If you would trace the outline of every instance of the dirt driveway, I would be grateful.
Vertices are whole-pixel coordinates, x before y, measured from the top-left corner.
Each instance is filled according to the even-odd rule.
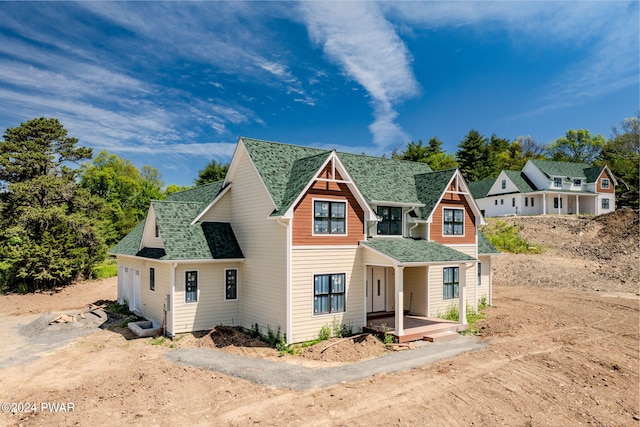
[[[259,385],[214,371],[175,364],[164,356],[171,350],[168,345],[152,345],[149,340],[127,340],[119,333],[99,329],[25,365],[0,368],[0,402],[72,402],[74,412],[60,413],[39,410],[34,413],[0,414],[0,425],[200,425],[306,425],[319,426],[348,425],[376,426],[399,425],[430,425],[479,426],[492,425],[559,426],[584,424],[622,426],[639,424],[639,316],[638,277],[632,275],[623,283],[597,271],[623,271],[613,260],[565,258],[550,251],[542,255],[503,255],[495,264],[494,306],[489,308],[481,339],[489,344],[485,348],[394,374],[381,374],[357,381],[300,391]],[[5,318],[42,313],[54,305],[57,310],[79,308],[97,300],[115,298],[115,282],[78,284],[59,295],[0,296],[0,326]],[[548,282],[537,281],[535,267],[523,274],[521,269],[535,264]],[[572,269],[572,281],[556,279],[564,269]],[[543,262],[551,253],[558,264]],[[630,255],[638,263],[638,250]]]

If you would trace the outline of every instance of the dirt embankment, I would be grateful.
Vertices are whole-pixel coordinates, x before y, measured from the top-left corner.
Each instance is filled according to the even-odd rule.
[[[532,256],[505,254],[497,264],[493,276],[500,284],[544,287],[549,286],[565,288],[614,292],[628,292],[637,293],[640,280],[640,229],[638,212],[630,209],[621,209],[611,213],[595,217],[575,216],[552,216],[510,217],[498,219],[520,227],[522,236],[532,244],[544,247],[543,254]]]

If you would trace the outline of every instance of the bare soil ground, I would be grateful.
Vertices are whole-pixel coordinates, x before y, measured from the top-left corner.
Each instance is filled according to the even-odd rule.
[[[222,332],[153,345],[149,339],[128,340],[117,330],[101,330],[77,339],[22,366],[0,367],[0,402],[73,402],[75,412],[0,413],[0,425],[202,425],[386,425],[448,425],[473,426],[496,425],[552,426],[579,425],[625,426],[639,424],[639,287],[638,213],[625,211],[608,216],[589,218],[550,216],[506,219],[523,225],[523,234],[532,242],[546,246],[545,253],[537,255],[501,255],[494,264],[494,301],[481,325],[482,338],[490,343],[481,351],[464,354],[417,369],[309,391],[268,388],[211,371],[179,366],[162,357],[173,346],[216,346],[240,354],[279,358],[272,349],[233,342],[224,343]],[[78,309],[98,300],[115,300],[115,280],[81,283],[52,294],[0,296],[0,337],[7,348],[0,348],[0,357],[14,344],[14,329],[8,325],[24,323],[44,312]],[[355,351],[357,343],[339,344],[341,363]],[[308,363],[329,364],[337,362],[307,359]]]

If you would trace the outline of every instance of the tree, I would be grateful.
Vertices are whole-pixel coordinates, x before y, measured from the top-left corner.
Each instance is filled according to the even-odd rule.
[[[639,204],[639,184],[640,144],[640,113],[637,117],[627,118],[622,121],[622,133],[615,126],[613,129],[613,134],[603,147],[599,157],[595,163],[601,166],[608,165],[619,184],[616,188],[616,195],[618,207],[623,206],[630,206],[637,209]]]
[[[546,147],[543,145],[539,144],[530,136],[520,136],[510,144],[508,150],[508,159],[505,169],[514,170],[522,170],[528,160],[541,160],[546,158],[544,154]]]
[[[113,245],[133,229],[137,223],[145,217],[148,211],[150,201],[164,199],[165,195],[161,188],[163,184],[160,173],[154,167],[144,165],[141,173],[132,162],[107,151],[101,151],[95,158],[92,163],[88,162],[82,165],[80,173],[80,186],[86,189],[93,195],[99,197],[107,203],[107,212],[101,225],[103,236],[108,245]]]
[[[464,178],[468,181],[474,181],[481,180],[488,177],[487,172],[488,161],[487,148],[487,141],[485,137],[480,134],[477,130],[472,129],[458,145],[459,149],[456,154],[456,156],[460,170]]]
[[[176,184],[170,184],[170,185],[166,187],[165,192],[164,190],[165,197],[170,195],[171,194],[178,192],[187,190],[193,187],[188,186],[180,186]]]
[[[201,185],[212,182],[219,181],[224,179],[229,168],[229,164],[224,165],[220,164],[214,159],[203,169],[198,172],[198,178],[194,181],[195,185]]]
[[[559,138],[548,146],[547,150],[552,160],[591,164],[599,155],[606,142],[605,138],[601,135],[592,136],[588,130],[584,129],[574,130],[567,131],[565,136]]]
[[[77,147],[78,140],[67,136],[67,132],[59,121],[53,118],[36,118],[6,130],[0,143],[0,180],[6,182],[0,196],[0,258],[3,263],[0,286],[0,290],[32,291],[68,284],[80,276],[89,274],[92,266],[104,259],[105,247],[97,229],[97,217],[104,207],[101,202],[76,185],[76,171],[68,164],[91,158],[91,148]]]
[[[408,144],[406,149],[401,155],[396,157],[400,159],[426,163],[435,171],[439,170],[456,168],[457,164],[453,155],[445,152],[441,148],[443,143],[440,139],[434,136],[429,141],[427,146],[423,146],[422,140],[419,140],[417,144],[412,141]]]

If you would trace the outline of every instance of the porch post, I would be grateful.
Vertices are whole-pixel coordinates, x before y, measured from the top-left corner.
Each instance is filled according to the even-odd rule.
[[[397,336],[404,336],[403,317],[403,273],[404,266],[394,266],[395,280],[395,331]]]
[[[459,319],[458,323],[462,325],[467,325],[466,312],[466,281],[467,265],[462,262],[459,266],[459,276],[458,280],[459,284]]]
[[[544,193],[542,194],[543,210],[543,215],[546,215],[546,193]]]
[[[580,214],[579,205],[579,197],[580,196],[576,195],[576,215]]]

